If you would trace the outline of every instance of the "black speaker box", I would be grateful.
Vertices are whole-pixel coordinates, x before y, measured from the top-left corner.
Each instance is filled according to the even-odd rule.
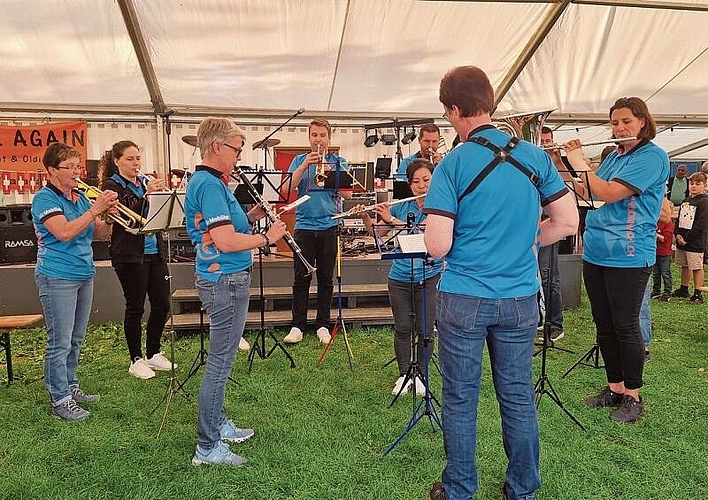
[[[37,252],[37,240],[33,226],[21,225],[15,225],[11,226],[0,226],[0,264],[7,264],[30,263],[36,262]]]
[[[10,206],[0,207],[0,226],[12,226],[23,225],[33,227],[31,216],[31,205],[12,205]]]

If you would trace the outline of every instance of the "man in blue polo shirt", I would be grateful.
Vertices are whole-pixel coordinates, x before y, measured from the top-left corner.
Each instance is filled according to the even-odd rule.
[[[442,483],[436,483],[430,493],[432,500],[472,499],[478,485],[475,465],[476,411],[479,394],[483,346],[487,342],[502,421],[504,447],[509,462],[504,487],[505,497],[531,499],[540,486],[538,426],[531,375],[532,355],[538,317],[536,294],[539,290],[538,270],[535,250],[542,206],[548,218],[541,223],[540,244],[545,246],[577,231],[578,215],[574,201],[549,157],[542,150],[523,141],[510,148],[511,158],[497,152],[515,142],[492,125],[490,115],[495,106],[494,92],[485,73],[473,65],[450,70],[440,82],[440,98],[447,118],[465,142],[450,152],[435,170],[423,210],[428,215],[424,241],[433,258],[445,257],[447,264],[438,286],[437,314],[439,337],[439,357],[443,380],[443,428],[447,461]]]
[[[294,239],[301,249],[303,258],[317,269],[317,313],[316,320],[317,336],[321,343],[329,343],[330,339],[329,327],[333,288],[333,274],[337,251],[337,221],[331,218],[340,211],[340,198],[351,198],[351,190],[336,190],[318,185],[318,170],[347,170],[347,164],[344,158],[328,153],[331,136],[331,126],[326,119],[315,119],[309,124],[308,137],[312,152],[295,156],[288,170],[292,175],[291,186],[297,187],[298,197],[309,195],[310,199],[297,207]],[[294,259],[294,271],[291,331],[284,338],[285,343],[293,344],[301,341],[307,322],[307,306],[309,298],[309,290],[312,277],[300,259]]]
[[[398,167],[396,176],[396,180],[401,181],[407,181],[406,173],[409,163],[415,159],[421,158],[428,159],[432,163],[435,168],[442,158],[442,154],[437,151],[440,143],[441,136],[439,127],[433,123],[426,123],[421,126],[419,130],[418,140],[419,146],[419,151],[403,159]]]

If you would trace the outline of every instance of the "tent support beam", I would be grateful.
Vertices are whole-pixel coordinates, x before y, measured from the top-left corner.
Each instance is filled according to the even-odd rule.
[[[708,145],[708,137],[700,140],[686,145],[676,149],[668,152],[669,159],[690,152]]]
[[[708,6],[693,3],[669,1],[657,0],[572,0],[572,3],[580,5],[608,6],[625,7],[631,7],[645,9],[652,9],[675,10],[699,12],[708,12]]]
[[[571,2],[571,0],[563,0],[552,6],[545,18],[519,55],[502,81],[495,90],[495,104],[497,105],[501,102],[508,91],[523,70],[555,24]]]
[[[350,0],[347,0],[347,3],[342,27],[338,51],[333,74],[332,78],[332,82],[328,99],[327,110],[330,110],[335,89],[338,77],[338,70],[344,44],[344,37],[345,37],[350,9]]]
[[[152,104],[154,113],[160,115],[164,114],[166,110],[165,104],[160,89],[158,82],[139,22],[137,14],[132,0],[117,0],[125,25],[130,37]]]

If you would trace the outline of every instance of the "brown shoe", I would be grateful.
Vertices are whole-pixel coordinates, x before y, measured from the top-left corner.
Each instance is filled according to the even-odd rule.
[[[446,500],[446,496],[442,482],[435,482],[432,487],[429,493],[429,500]]]

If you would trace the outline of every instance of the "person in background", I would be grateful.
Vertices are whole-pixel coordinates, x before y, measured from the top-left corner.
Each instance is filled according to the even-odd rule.
[[[667,185],[667,192],[666,197],[672,202],[674,206],[679,206],[685,199],[689,197],[688,181],[687,177],[687,167],[684,163],[677,166],[677,167],[675,176],[670,178]]]
[[[657,225],[657,241],[656,262],[653,268],[653,277],[652,298],[668,302],[671,298],[673,284],[671,270],[671,263],[673,252],[674,229],[674,224],[671,218],[672,205],[668,199],[662,203],[662,217],[667,210],[669,219],[663,222],[661,217]],[[660,289],[663,281],[664,293]]]
[[[694,294],[689,298],[691,302],[700,304],[704,302],[701,290],[704,285],[704,271],[703,267],[704,257],[708,244],[708,196],[705,192],[708,176],[702,172],[698,172],[691,175],[689,182],[689,196],[680,206],[676,234],[676,251],[675,260],[677,265],[681,266],[681,287],[673,292],[673,297],[689,297],[688,289],[692,276],[694,284]]]
[[[432,339],[435,320],[436,287],[439,280],[441,269],[441,260],[433,260],[429,265],[423,263],[423,259],[392,259],[388,278],[388,287],[391,306],[394,318],[394,349],[400,375],[393,386],[392,395],[411,388],[413,380],[405,380],[411,364],[413,326],[411,321],[415,318],[415,335],[417,339],[417,361],[424,364],[423,336],[427,335],[428,339]],[[375,230],[380,235],[386,234],[394,228],[400,228],[410,223],[414,229],[424,226],[426,217],[422,212],[424,198],[420,198],[390,206],[383,204],[377,205],[375,209],[381,223]],[[428,190],[433,169],[432,163],[428,159],[419,158],[409,162],[406,174],[413,196],[425,195]],[[364,211],[361,216],[365,226],[370,233],[374,232],[373,219]],[[418,395],[425,395],[425,387],[421,378],[415,378],[415,390]],[[425,310],[423,306],[423,294],[425,294]],[[432,353],[432,341],[429,354]]]
[[[326,119],[315,119],[309,124],[308,135],[311,152],[294,157],[288,171],[292,173],[291,186],[296,186],[298,198],[308,194],[311,199],[297,207],[294,237],[306,261],[317,268],[317,301],[316,334],[321,343],[329,343],[331,338],[329,331],[333,290],[333,275],[337,252],[337,239],[338,221],[331,218],[340,211],[340,198],[351,198],[351,191],[344,190],[338,191],[336,195],[332,189],[324,188],[316,183],[318,166],[325,163],[325,169],[347,170],[346,159],[328,153],[331,137],[331,126]],[[294,271],[291,330],[284,338],[285,343],[292,344],[301,342],[307,323],[307,313],[310,284],[312,279],[301,259],[294,259]]]
[[[437,151],[439,147],[441,134],[438,126],[433,123],[422,124],[419,130],[418,139],[419,147],[419,151],[403,159],[398,167],[396,176],[397,180],[407,181],[407,168],[409,163],[416,159],[426,159],[430,161],[434,167],[439,163],[442,158],[442,154]]]
[[[540,485],[538,424],[532,375],[532,360],[538,317],[538,264],[534,250],[538,237],[543,247],[577,231],[578,217],[575,201],[547,154],[530,143],[512,138],[494,127],[490,116],[495,106],[494,91],[485,73],[474,65],[453,68],[441,79],[439,96],[447,118],[464,142],[448,153],[435,170],[423,209],[426,216],[425,242],[429,255],[447,261],[438,286],[436,316],[438,324],[438,352],[443,383],[442,420],[447,464],[443,472],[442,483],[435,483],[429,494],[431,500],[467,500],[473,497],[478,485],[475,463],[476,443],[476,423],[484,345],[488,346],[494,383],[501,416],[504,448],[508,461],[503,494],[512,499],[532,498]],[[493,151],[510,147],[513,164],[507,155],[484,178],[478,177],[497,157]],[[541,207],[545,210],[548,219],[540,221]]]
[[[217,465],[240,466],[246,459],[231,452],[226,442],[240,443],[253,436],[254,430],[238,428],[228,417],[224,405],[225,385],[232,367],[245,324],[249,305],[253,249],[273,244],[285,234],[285,223],[276,220],[265,234],[251,234],[250,224],[266,215],[260,204],[246,214],[228,187],[228,179],[241,154],[245,141],[245,132],[229,119],[208,117],[198,126],[197,137],[202,159],[188,183],[185,200],[186,227],[191,241],[196,249],[196,286],[202,306],[210,318],[209,337],[209,353],[199,393],[198,408],[197,446],[192,461],[193,465],[210,464]]]
[[[67,421],[77,421],[88,417],[90,413],[78,404],[99,401],[99,395],[85,393],[80,386],[77,373],[81,345],[85,337],[92,304],[95,270],[91,243],[94,238],[105,240],[109,238],[112,226],[111,221],[98,218],[107,214],[115,214],[117,194],[111,191],[104,191],[91,203],[83,193],[77,190],[77,180],[83,169],[80,152],[64,143],[54,143],[46,149],[42,161],[47,173],[47,185],[39,190],[33,198],[31,212],[37,238],[37,261],[35,269],[35,278],[48,335],[44,365],[44,381],[50,396],[53,415]]]
[[[130,358],[129,373],[137,378],[149,379],[155,376],[154,370],[171,370],[171,362],[161,352],[161,336],[170,311],[169,286],[165,244],[160,233],[148,235],[134,234],[119,224],[113,231],[109,248],[112,264],[121,285],[125,299],[124,330]],[[118,202],[139,215],[146,216],[148,208],[148,194],[166,189],[164,181],[155,178],[148,180],[141,173],[141,153],[138,145],[131,141],[126,140],[115,143],[104,155],[99,165],[99,187],[118,193]],[[146,295],[149,299],[150,309],[146,330],[146,357],[141,350],[142,320]]]
[[[597,332],[597,338],[604,361],[608,384],[595,396],[585,399],[585,403],[593,407],[616,407],[610,416],[613,421],[634,423],[644,414],[644,403],[640,395],[645,354],[639,319],[642,301],[656,256],[656,228],[669,171],[669,165],[667,153],[650,141],[656,136],[656,126],[644,101],[637,97],[619,98],[610,109],[609,115],[614,138],[636,137],[635,141],[623,141],[605,160],[595,172],[590,171],[578,140],[570,141],[564,145],[572,166],[586,175],[588,186],[576,185],[576,189],[606,203],[587,214],[583,258],[583,275]]]

